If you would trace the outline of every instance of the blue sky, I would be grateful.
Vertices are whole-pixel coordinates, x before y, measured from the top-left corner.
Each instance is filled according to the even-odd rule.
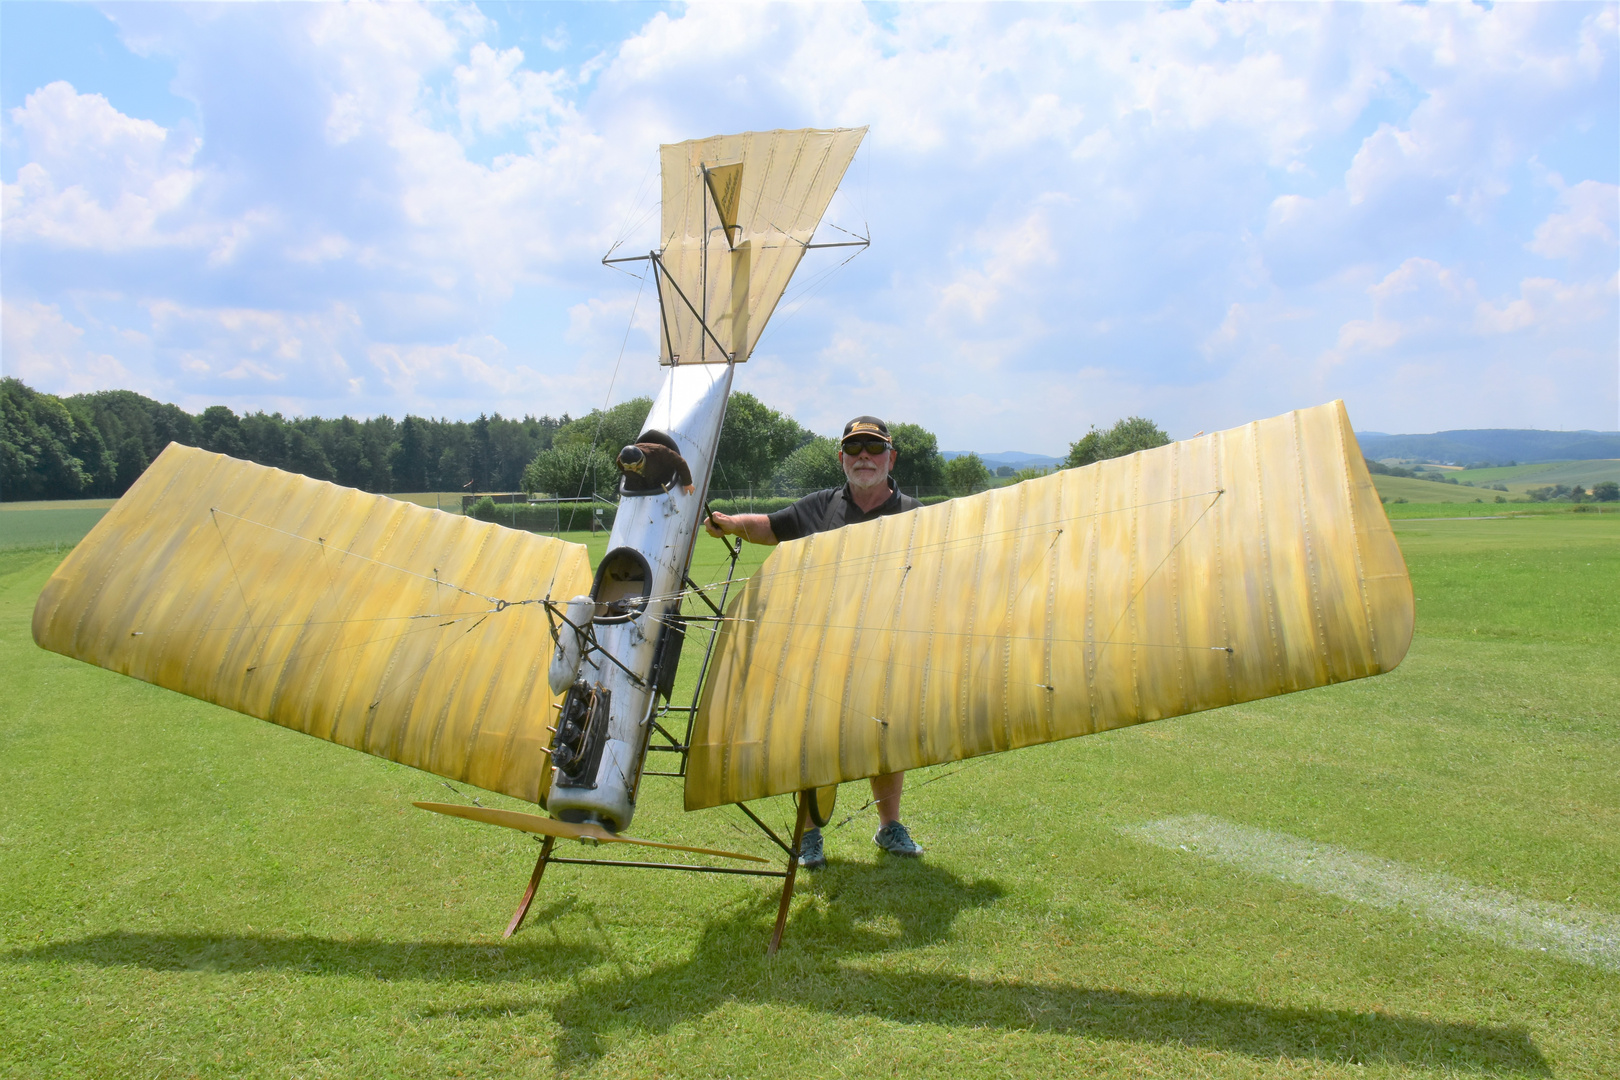
[[[74,5],[0,4],[0,368],[53,393],[124,387],[195,410],[213,403],[307,415],[576,413],[657,388],[655,306],[636,280],[597,261],[616,240],[634,252],[653,245],[658,143],[770,127],[871,126],[828,220],[873,235],[873,247],[844,267],[827,251],[808,262],[736,385],[825,433],[860,411],[924,423],[949,447],[1060,454],[1090,426],[1141,413],[1181,437],[1343,397],[1359,430],[1418,432],[1464,427],[1620,427],[1620,10],[1608,5],[968,5],[386,4]]]

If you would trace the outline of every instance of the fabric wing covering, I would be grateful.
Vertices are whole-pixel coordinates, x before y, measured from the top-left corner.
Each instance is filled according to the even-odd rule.
[[[544,673],[553,646],[545,610],[536,600],[589,592],[591,573],[585,547],[428,509],[172,443],[58,568],[36,603],[32,634],[42,647],[368,753],[525,800],[540,801],[548,784],[551,696]]]
[[[661,363],[672,363],[672,350],[680,363],[746,360],[780,299],[867,129],[770,131],[721,136],[662,146],[662,275],[658,282],[666,338],[661,343]],[[698,315],[706,321],[714,337],[704,333]]]
[[[686,790],[688,810],[741,801],[1068,738],[1387,672],[1403,659],[1413,631],[1413,601],[1407,570],[1342,407],[1334,403],[783,544],[750,580],[727,612],[696,719]]]

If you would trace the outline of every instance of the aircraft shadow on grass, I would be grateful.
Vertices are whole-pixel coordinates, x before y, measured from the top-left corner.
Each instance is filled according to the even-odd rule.
[[[454,942],[399,942],[265,934],[143,932],[121,931],[88,936],[80,939],[0,953],[0,964],[53,963],[110,967],[136,967],[165,972],[247,973],[278,969],[317,975],[359,975],[390,981],[479,982],[521,982],[568,977],[603,961],[604,950],[593,944],[568,944],[540,939],[503,945]]]
[[[964,881],[936,864],[886,860],[875,865],[836,863],[804,880],[781,954],[768,960],[762,942],[775,913],[776,895],[756,893],[705,925],[689,959],[640,971],[602,944],[565,942],[547,931],[548,922],[583,913],[567,897],[532,913],[525,934],[504,944],[355,941],[307,936],[117,932],[0,954],[3,964],[55,963],[142,967],[153,970],[245,972],[276,968],[319,974],[361,974],[380,979],[497,983],[531,988],[499,1000],[420,1014],[424,1021],[446,1016],[493,1019],[549,1012],[560,1029],[556,1049],[559,1061],[585,1062],[604,1054],[603,1035],[612,1029],[657,1034],[736,1002],[805,1008],[836,1016],[874,1017],[898,1023],[993,1028],[1212,1050],[1266,1059],[1314,1059],[1339,1064],[1396,1064],[1463,1069],[1489,1074],[1551,1075],[1549,1066],[1529,1036],[1517,1027],[1438,1021],[1337,1009],[1286,1008],[1203,996],[997,980],[934,972],[883,972],[840,960],[926,946],[946,939],[959,913],[995,903],[1005,892],[994,880]]]
[[[875,865],[834,863],[813,875],[805,892],[818,899],[795,905],[782,952],[774,961],[765,957],[760,942],[775,913],[775,895],[757,897],[708,923],[689,960],[602,980],[599,969],[575,981],[573,993],[549,1008],[560,1027],[558,1059],[584,1061],[604,1053],[600,1035],[611,1028],[656,1032],[697,1019],[731,1002],[795,1006],[843,1016],[875,1017],[898,1023],[997,1028],[1153,1044],[1172,1044],[1267,1058],[1316,1059],[1335,1063],[1437,1065],[1489,1073],[1551,1075],[1548,1064],[1527,1034],[1517,1028],[1419,1019],[1330,1009],[1288,1008],[1186,994],[1142,992],[977,978],[938,972],[881,972],[838,959],[926,946],[947,938],[958,913],[994,903],[1005,891],[992,880],[966,882],[937,865],[890,860]],[[542,1008],[510,1001],[505,1011]]]

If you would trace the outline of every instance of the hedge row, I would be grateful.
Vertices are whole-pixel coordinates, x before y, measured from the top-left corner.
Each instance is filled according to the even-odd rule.
[[[470,517],[512,528],[545,533],[589,530],[593,516],[601,528],[611,529],[617,507],[603,503],[539,504],[518,503],[496,504],[492,499],[484,498],[475,503],[468,513]]]

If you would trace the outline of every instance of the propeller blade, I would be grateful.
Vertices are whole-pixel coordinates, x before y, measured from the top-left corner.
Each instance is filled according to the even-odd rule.
[[[530,833],[575,840],[626,844],[765,863],[770,860],[750,854],[658,842],[614,834],[595,824],[576,824],[538,815],[485,807],[429,802],[413,802],[416,807],[445,815],[496,825]]]

